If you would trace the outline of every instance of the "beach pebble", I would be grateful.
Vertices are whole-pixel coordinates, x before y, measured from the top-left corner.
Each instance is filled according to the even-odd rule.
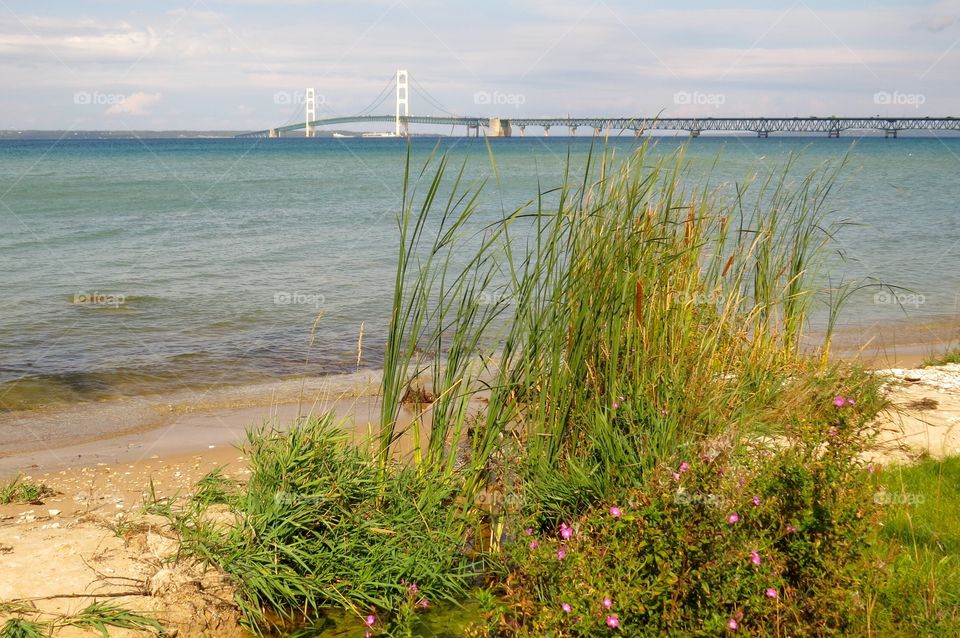
[[[61,514],[61,510],[57,509],[48,509],[48,513],[51,517],[55,517],[60,515]]]

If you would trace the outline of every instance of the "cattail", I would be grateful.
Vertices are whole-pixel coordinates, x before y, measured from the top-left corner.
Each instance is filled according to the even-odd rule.
[[[735,255],[732,253],[726,262],[721,274],[721,277],[725,276],[732,265]]]

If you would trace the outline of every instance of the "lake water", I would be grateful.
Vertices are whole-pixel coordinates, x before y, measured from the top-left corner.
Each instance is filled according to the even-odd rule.
[[[354,369],[359,326],[364,323],[364,365],[375,367],[382,348],[392,291],[406,145],[401,139],[151,140],[0,142],[0,410],[280,378],[301,374],[325,374]],[[960,291],[960,139],[862,139],[784,138],[760,139],[703,137],[689,142],[690,179],[732,184],[781,164],[792,152],[801,154],[795,169],[798,178],[823,161],[851,157],[830,202],[831,218],[853,221],[836,238],[847,259],[830,274],[834,281],[873,277],[905,288],[899,301],[867,291],[850,299],[843,320],[847,326],[956,321]],[[575,166],[584,164],[592,142],[583,138],[512,138],[492,142],[502,182],[488,182],[477,222],[488,221],[534,197],[538,189],[559,185],[568,156]],[[449,151],[455,168],[465,161],[468,182],[493,177],[484,140],[415,138],[412,143],[413,166],[419,167],[437,147]],[[686,139],[659,138],[653,154],[673,153]],[[609,142],[620,152],[630,152],[633,138]]]

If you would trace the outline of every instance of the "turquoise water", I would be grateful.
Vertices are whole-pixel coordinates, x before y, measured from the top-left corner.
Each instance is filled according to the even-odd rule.
[[[347,370],[355,367],[357,334],[364,321],[365,365],[377,366],[391,295],[406,144],[398,139],[319,139],[0,142],[0,410],[59,399],[70,400]],[[859,223],[842,230],[836,241],[848,259],[833,272],[834,280],[873,277],[911,289],[904,308],[864,292],[848,302],[845,322],[855,323],[910,320],[925,321],[957,316],[960,291],[960,178],[960,139],[862,139],[851,149],[852,140],[699,138],[687,149],[693,178],[731,184],[781,163],[790,153],[799,152],[798,177],[821,162],[850,153],[849,164],[831,201],[832,217]],[[502,183],[488,183],[480,223],[533,198],[538,188],[559,185],[568,152],[581,165],[590,149],[590,139],[514,138],[493,143]],[[439,142],[472,181],[492,177],[484,140],[448,139]],[[422,165],[439,141],[415,138],[412,148],[415,166]],[[654,153],[673,153],[682,142],[661,138]],[[308,347],[314,319],[322,311],[312,348]],[[633,139],[610,142],[628,152]]]

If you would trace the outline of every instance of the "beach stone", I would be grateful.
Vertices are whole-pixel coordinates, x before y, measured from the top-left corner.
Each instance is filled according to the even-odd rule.
[[[148,550],[157,558],[162,560],[176,552],[178,548],[178,543],[174,540],[161,535],[152,531],[148,531],[146,537],[146,542]]]

